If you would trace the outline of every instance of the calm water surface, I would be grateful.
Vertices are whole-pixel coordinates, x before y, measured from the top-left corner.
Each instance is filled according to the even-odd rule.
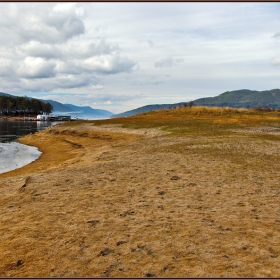
[[[45,122],[31,121],[0,121],[0,143],[6,143],[15,141],[18,137],[37,132],[38,131],[44,130],[47,126],[52,126],[58,123],[59,122],[51,122],[43,121]]]

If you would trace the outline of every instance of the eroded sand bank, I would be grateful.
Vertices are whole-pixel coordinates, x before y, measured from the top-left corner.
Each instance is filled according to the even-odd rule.
[[[68,128],[57,126],[24,138],[20,142],[30,145],[37,145],[43,153],[40,159],[20,169],[0,175],[1,200],[0,259],[0,276],[5,277],[207,277],[266,277],[279,275],[280,248],[279,193],[279,167],[280,141],[266,141],[250,138],[250,142],[241,131],[229,138],[177,137],[164,134],[159,130],[142,130],[129,131],[117,126],[109,127],[99,127],[88,124],[78,127]]]

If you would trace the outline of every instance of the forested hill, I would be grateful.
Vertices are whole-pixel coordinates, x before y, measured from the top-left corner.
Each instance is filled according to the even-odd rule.
[[[208,106],[215,106],[224,107],[226,106],[231,107],[244,108],[248,107],[252,108],[257,107],[280,108],[280,89],[275,89],[264,91],[255,91],[243,89],[244,90],[228,91],[223,93],[216,97],[201,98],[193,101],[195,105]]]
[[[15,96],[8,94],[0,92],[0,115],[17,116],[19,116],[23,114],[30,114],[35,115],[43,113],[51,113],[53,109],[52,105],[50,103],[46,102],[46,103],[38,99],[32,98],[26,97],[28,96],[21,97]]]
[[[280,89],[275,89],[264,91],[256,91],[252,90],[242,89],[243,90],[228,91],[223,93],[218,96],[214,97],[202,98],[194,100],[190,103],[195,106],[208,106],[227,107],[225,106],[236,108],[253,108],[257,107],[268,108],[273,108],[275,109],[280,108]],[[188,104],[188,102],[183,102],[174,104],[148,105],[132,110],[122,113],[111,116],[114,117],[123,117],[132,116],[137,114],[144,113],[151,111],[154,111],[162,109],[169,109],[175,107],[183,106]]]

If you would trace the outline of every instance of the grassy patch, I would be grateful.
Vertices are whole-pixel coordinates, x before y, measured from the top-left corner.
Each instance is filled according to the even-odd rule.
[[[260,111],[252,109],[241,109],[210,107],[196,106],[198,107],[184,107],[168,110],[161,110],[137,115],[125,118],[115,118],[103,120],[68,122],[64,126],[72,126],[87,122],[96,125],[102,125],[119,124],[126,128],[138,129],[145,128],[161,128],[162,130],[170,132],[175,135],[200,135],[209,136],[213,135],[218,136],[222,136],[226,134],[230,134],[233,129],[267,125],[276,127],[280,126],[280,113],[277,111]]]

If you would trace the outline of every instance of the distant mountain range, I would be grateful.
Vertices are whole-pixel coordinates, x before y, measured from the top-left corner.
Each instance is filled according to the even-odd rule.
[[[98,109],[94,109],[89,106],[78,106],[70,104],[63,104],[59,102],[52,100],[47,100],[39,99],[42,101],[46,103],[48,102],[52,105],[54,110],[53,110],[52,114],[59,115],[69,115],[72,117],[76,117],[82,119],[102,119],[109,118],[114,114],[111,112],[106,110]],[[0,96],[11,96],[16,97],[16,96],[9,94],[1,92],[0,91]]]
[[[109,118],[114,114],[111,112],[106,110],[98,109],[94,109],[89,106],[78,106],[71,104],[63,104],[56,101],[50,100],[41,100],[44,102],[48,102],[53,106],[54,110],[52,113],[58,115],[71,115],[71,117],[75,117],[83,119],[94,119],[92,118],[100,119]]]
[[[92,116],[95,118],[108,118],[113,115],[113,113],[109,111],[101,109],[94,109],[89,106],[77,106],[70,104],[63,104],[67,107],[71,108],[77,115],[82,114],[80,115],[88,116]],[[75,113],[71,113],[74,114],[76,114]]]
[[[195,106],[209,106],[241,108],[252,108],[256,107],[271,108],[280,108],[280,89],[276,89],[261,91],[242,89],[243,90],[227,91],[215,97],[200,98],[192,101]],[[190,102],[184,102],[172,104],[160,104],[148,105],[118,114],[114,114],[106,110],[98,109],[94,109],[89,106],[78,106],[70,104],[64,104],[51,100],[41,100],[44,102],[49,102],[54,108],[53,114],[60,115],[71,115],[71,117],[75,117],[83,119],[98,119],[124,117],[131,116],[142,113],[164,109],[169,109],[176,107],[187,105]],[[0,95],[12,96],[12,95],[0,92]]]
[[[195,106],[208,106],[215,107],[213,106],[221,107],[246,108],[262,107],[275,108],[275,109],[280,108],[280,89],[275,89],[264,91],[255,91],[243,89],[244,90],[228,91],[223,93],[218,96],[214,97],[202,98],[192,101]],[[147,105],[133,110],[127,111],[123,113],[112,115],[113,118],[131,116],[142,113],[145,113],[162,109],[169,109],[175,107],[183,106],[188,104],[188,102],[180,102],[182,103],[168,104],[163,104]]]
[[[193,101],[195,105],[208,106],[216,106],[223,107],[227,106],[229,107],[244,108],[248,107],[252,108],[257,107],[280,108],[280,89],[275,89],[263,91],[255,91],[243,89],[244,90],[228,91],[223,93],[216,97],[202,98]]]

